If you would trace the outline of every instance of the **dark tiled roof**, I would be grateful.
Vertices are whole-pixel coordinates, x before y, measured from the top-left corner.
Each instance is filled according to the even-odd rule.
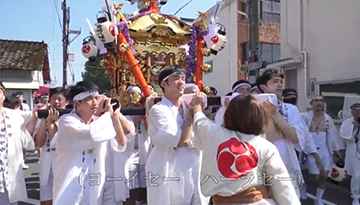
[[[33,70],[42,70],[46,69],[49,70],[49,68],[44,68],[44,64],[45,65],[50,63],[44,61],[48,61],[48,45],[44,42],[19,41],[17,40],[4,40],[0,39],[0,69],[10,69]]]

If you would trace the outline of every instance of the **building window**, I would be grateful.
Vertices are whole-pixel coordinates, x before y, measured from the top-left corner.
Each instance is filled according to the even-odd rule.
[[[267,61],[265,62],[270,63],[280,60],[281,54],[281,52],[280,45],[276,44],[271,44],[261,43],[259,47],[261,58],[262,61]],[[245,60],[246,62],[249,58],[249,43],[245,43],[241,46],[242,52],[242,64]]]
[[[270,44],[261,44],[261,59],[264,61],[269,62],[267,63],[273,62],[272,57],[272,45]]]
[[[208,61],[205,63],[210,65],[210,69],[209,72],[204,72],[204,74],[211,73],[213,72],[213,60],[209,61]]]
[[[272,45],[272,62],[279,61],[281,58],[281,54],[280,45]]]
[[[280,45],[274,44],[270,44],[262,43],[260,47],[260,49],[261,57],[262,61],[266,61],[267,63],[271,63],[280,60]]]
[[[349,99],[354,97],[355,96],[359,96],[356,98],[360,98],[360,90],[358,89],[360,85],[360,81],[356,81],[354,82],[345,83],[337,84],[325,84],[319,85],[320,94],[323,96],[326,104],[326,108],[327,114],[328,114],[334,119],[341,119],[349,117],[349,113],[344,113],[345,111],[349,111],[349,107],[351,106],[351,103],[344,103],[349,101]]]
[[[260,19],[265,21],[280,22],[280,19],[281,7],[279,2],[261,1],[260,2]]]

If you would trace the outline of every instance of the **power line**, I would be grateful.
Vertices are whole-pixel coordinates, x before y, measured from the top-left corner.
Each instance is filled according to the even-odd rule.
[[[56,14],[57,14],[57,17],[60,28],[62,31],[62,24],[60,16],[59,11],[57,4],[58,2],[55,0],[53,0],[54,5]]]

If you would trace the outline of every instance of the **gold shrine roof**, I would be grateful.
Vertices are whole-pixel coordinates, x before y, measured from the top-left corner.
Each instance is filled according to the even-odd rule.
[[[130,31],[138,33],[145,33],[149,34],[149,31],[162,29],[161,30],[169,29],[171,33],[174,36],[190,36],[191,34],[191,27],[188,25],[182,25],[182,23],[179,23],[180,19],[180,18],[174,16],[174,20],[166,16],[156,13],[150,13],[152,14],[144,15],[132,20],[129,23],[130,27]]]

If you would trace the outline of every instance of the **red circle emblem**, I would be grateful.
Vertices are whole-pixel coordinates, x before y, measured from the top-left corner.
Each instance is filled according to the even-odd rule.
[[[109,31],[112,36],[115,36],[115,28],[113,24],[110,24],[109,27]]]
[[[82,52],[85,53],[89,53],[91,48],[90,47],[89,45],[84,45],[82,48]]]
[[[218,43],[219,39],[219,37],[217,35],[213,37],[212,36],[211,40],[214,44]]]
[[[218,146],[217,155],[217,159],[218,169],[221,174],[226,178],[240,178],[246,175],[258,166],[258,155],[255,148],[246,142],[241,142],[236,138],[232,138],[222,143]]]
[[[337,169],[333,168],[331,172],[331,177],[336,178],[338,178],[340,175],[339,171]]]

